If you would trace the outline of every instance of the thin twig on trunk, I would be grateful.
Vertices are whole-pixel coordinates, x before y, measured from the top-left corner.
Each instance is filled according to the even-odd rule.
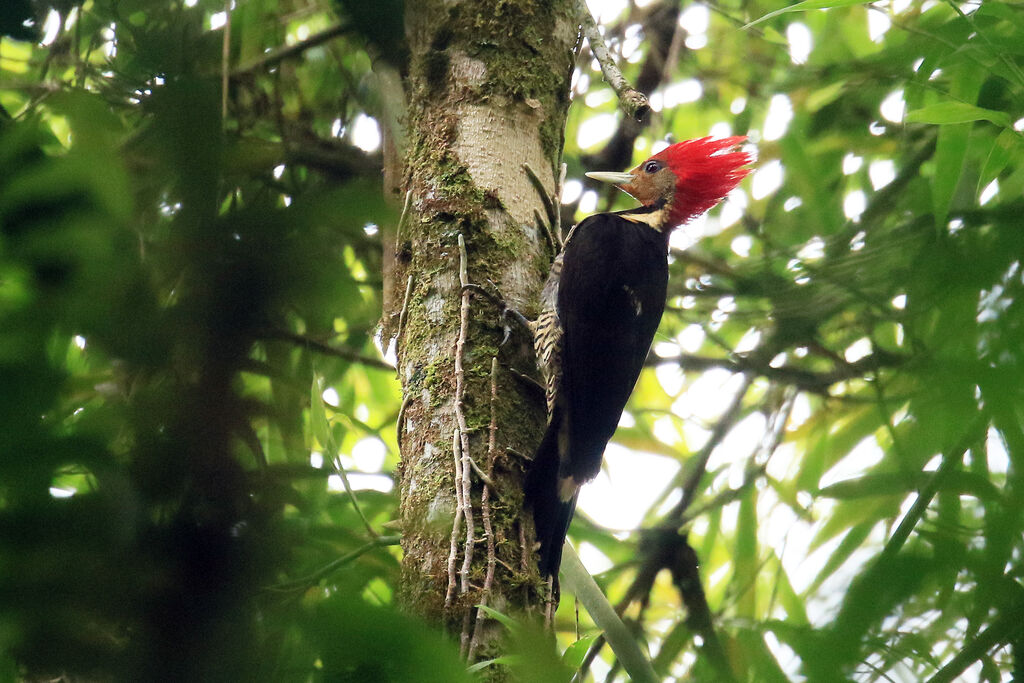
[[[490,493],[492,485],[489,480],[493,473],[496,448],[497,420],[497,380],[498,362],[496,357],[492,357],[490,381],[490,418],[487,457],[487,475],[481,496],[481,514],[487,549],[487,559],[486,572],[479,605],[487,606],[494,580],[496,565],[496,545],[491,522]],[[467,653],[467,662],[472,663],[480,640],[483,624],[486,619],[485,611],[478,609],[473,633]]]
[[[448,585],[445,600],[445,608],[450,607],[457,587],[456,571],[458,551],[458,542],[460,534],[460,528],[463,515],[463,503],[460,482],[462,478],[460,431],[457,427],[453,433],[453,443],[454,477],[456,497],[456,508],[451,537],[448,561]]]

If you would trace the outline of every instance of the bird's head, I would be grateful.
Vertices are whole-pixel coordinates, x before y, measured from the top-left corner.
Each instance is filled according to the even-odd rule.
[[[670,230],[699,216],[721,201],[751,170],[745,166],[753,161],[752,155],[735,149],[747,139],[741,135],[721,139],[703,138],[676,143],[655,154],[627,173],[594,172],[585,174],[589,177],[614,184],[648,207],[664,207],[666,214],[660,229]]]

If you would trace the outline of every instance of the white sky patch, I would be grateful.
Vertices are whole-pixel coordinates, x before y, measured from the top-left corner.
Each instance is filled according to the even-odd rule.
[[[897,90],[886,97],[882,102],[880,106],[880,111],[883,117],[888,120],[895,123],[902,123],[906,107],[903,90]]]
[[[606,88],[598,88],[591,91],[584,97],[584,102],[588,108],[596,108],[614,99],[615,95],[613,91]]]
[[[352,143],[357,147],[367,152],[374,152],[380,147],[381,141],[381,134],[379,125],[375,119],[364,114],[359,114],[356,118],[353,124],[351,133]]]
[[[562,189],[561,203],[566,205],[571,204],[579,199],[583,191],[583,185],[581,181],[576,179],[570,179],[565,182]]]
[[[667,395],[672,396],[678,396],[682,391],[684,384],[684,376],[677,364],[671,363],[665,363],[655,367],[655,375],[660,385]]]
[[[1007,473],[1009,461],[1006,445],[1000,434],[995,429],[990,427],[987,434],[986,447],[986,457],[989,471],[993,473]]]
[[[791,431],[796,429],[806,421],[812,414],[812,410],[810,400],[805,393],[799,393],[794,400],[787,429]]]
[[[844,175],[850,175],[857,172],[861,167],[863,163],[863,158],[852,153],[847,153],[842,160],[842,171]]]
[[[891,19],[884,11],[873,9],[869,6],[867,14],[868,18],[868,30],[869,38],[874,42],[881,42],[885,34],[891,26]]]
[[[105,41],[101,46],[101,51],[107,58],[111,59],[116,56],[117,49],[116,44],[116,39],[115,24],[111,24],[103,29],[101,34]],[[105,71],[104,76],[109,78]]]
[[[273,177],[278,180],[282,177],[287,167],[283,164],[276,166],[273,170]]]
[[[721,138],[730,137],[732,134],[732,126],[727,122],[721,121],[723,122],[717,122],[713,124],[709,131],[709,135],[716,138]]]
[[[736,488],[742,484],[743,472],[753,448],[760,440],[765,428],[765,416],[758,411],[745,417],[732,427],[726,435],[719,446],[713,450],[707,464],[707,471],[711,471],[728,466],[730,470],[728,477],[730,487]]]
[[[906,305],[907,298],[905,294],[901,294],[894,297],[891,301],[891,303],[894,308],[902,310],[905,309]]]
[[[669,482],[681,468],[678,462],[666,457],[627,449],[612,442],[605,451],[605,467],[593,481],[581,488],[578,507],[598,524],[614,529],[635,529],[642,521],[651,502],[652,494],[651,482]]]
[[[198,0],[184,0],[184,6],[190,8],[196,6],[198,2]]]
[[[892,182],[896,176],[895,164],[893,160],[886,159],[871,162],[868,172],[870,181],[874,190],[878,190]]]
[[[797,256],[802,260],[815,260],[824,257],[825,244],[824,240],[818,236],[814,236],[797,252]]]
[[[1024,117],[1014,122],[1013,127],[1018,132],[1024,131]]]
[[[752,174],[751,189],[751,194],[753,199],[758,200],[766,197],[773,193],[781,186],[783,179],[783,168],[780,160],[773,160],[757,168]]]
[[[78,492],[74,487],[50,487],[49,490],[51,497],[56,498],[69,498],[73,496]]]
[[[981,5],[981,0],[975,0],[973,1],[965,2],[960,5],[960,9],[965,15],[969,15],[978,9]]]
[[[314,468],[319,469],[323,467],[324,461],[323,454],[318,451],[312,451],[310,454],[310,466]]]
[[[669,146],[668,142],[664,140],[658,140],[653,143],[651,153],[652,155],[656,154],[665,149]]]
[[[578,545],[577,551],[580,561],[591,575],[599,574],[612,568],[613,564],[611,560],[594,545],[587,542],[583,542]]]
[[[651,94],[648,101],[651,108],[654,112],[660,112],[663,108],[664,99],[662,91],[656,91]]]
[[[597,206],[598,196],[596,192],[592,190],[587,190],[582,194],[578,208],[579,211],[585,214],[589,214],[594,212]]]
[[[783,206],[784,211],[789,212],[797,208],[802,205],[802,199],[799,197],[793,196],[786,199]]]
[[[791,61],[795,64],[802,64],[806,63],[812,48],[813,43],[811,33],[809,29],[805,24],[798,22],[792,22],[787,28],[786,33],[786,37],[789,44],[789,50]]]
[[[86,338],[80,335],[75,335],[73,338],[73,342],[78,349],[83,350],[86,348],[87,342]]]
[[[884,453],[873,436],[868,436],[862,440],[821,477],[819,486],[823,488],[839,482],[858,477],[862,475],[881,460]]]
[[[340,400],[338,392],[332,387],[327,387],[322,393],[322,400],[331,406],[338,406]]]
[[[698,50],[706,47],[708,40],[707,34],[698,34],[694,35],[690,35],[685,39],[684,43],[689,50]]]
[[[846,361],[852,363],[866,357],[871,354],[873,348],[870,339],[865,337],[858,340],[851,344],[844,352],[844,357]]]
[[[51,9],[47,15],[43,25],[43,37],[39,44],[45,46],[49,46],[55,40],[61,25],[60,15],[56,11]]]
[[[793,116],[793,111],[791,103],[788,97],[783,94],[776,94],[770,100],[769,107],[764,126],[763,139],[767,141],[776,140],[780,138],[784,135]]]
[[[628,61],[635,57],[641,57],[643,53],[639,51],[642,40],[642,26],[639,24],[632,24],[625,29],[622,45],[620,50],[622,57]]]
[[[336,118],[332,123],[331,131],[331,135],[336,138],[341,137],[345,134],[346,130],[345,126],[340,118]]]
[[[742,258],[746,258],[750,256],[750,252],[753,245],[753,239],[748,235],[740,235],[733,239],[730,245],[731,250],[738,256]]]
[[[606,113],[596,115],[582,122],[578,129],[577,136],[577,145],[581,148],[585,149],[598,144],[610,138],[614,133],[617,123],[617,116],[614,114]]]
[[[674,447],[680,445],[681,437],[674,420],[668,416],[664,416],[654,420],[651,430],[653,435],[661,443]]]
[[[690,324],[681,331],[677,337],[677,340],[681,348],[688,353],[695,353],[699,351],[705,340],[706,335],[702,327],[697,324]]]
[[[665,89],[663,101],[665,107],[672,108],[680,104],[692,102],[699,100],[703,92],[702,84],[695,79],[689,79],[672,84]]]
[[[587,0],[587,5],[598,24],[607,23],[613,21],[626,9],[627,5],[626,0]]]
[[[354,445],[352,449],[352,457],[358,469],[364,472],[379,472],[383,466],[387,452],[387,448],[379,438],[373,437],[369,437],[361,440]]]
[[[212,14],[210,17],[210,30],[214,31],[224,27],[227,21],[227,13],[223,11]]]
[[[730,104],[730,112],[735,115],[742,113],[746,107],[747,101],[745,97],[736,97]]]
[[[982,191],[979,197],[979,205],[984,205],[987,203],[997,195],[999,191],[999,183],[998,179],[993,179]]]
[[[754,328],[750,328],[744,335],[736,345],[734,349],[734,353],[746,353],[755,349],[761,340],[761,332]]]
[[[874,136],[880,136],[886,132],[886,127],[878,121],[872,121],[868,127],[870,134]]]
[[[844,215],[849,219],[855,222],[859,221],[861,215],[866,208],[866,194],[861,190],[856,190],[847,194],[844,199],[843,205]]]
[[[691,35],[702,34],[707,32],[709,25],[710,12],[705,5],[698,3],[692,3],[679,16],[679,25]]]
[[[354,490],[374,490],[386,493],[391,491],[393,487],[393,482],[391,478],[383,475],[375,474],[347,473],[348,480]],[[345,492],[344,484],[340,475],[335,474],[328,477],[328,490],[334,492]]]
[[[722,368],[712,368],[699,376],[690,386],[687,392],[674,402],[672,408],[672,413],[687,420],[694,417],[709,423],[718,418],[727,408],[733,399],[742,381],[742,377]]]
[[[718,221],[718,232],[728,227],[741,219],[748,204],[746,192],[738,188],[734,188],[722,203]]]

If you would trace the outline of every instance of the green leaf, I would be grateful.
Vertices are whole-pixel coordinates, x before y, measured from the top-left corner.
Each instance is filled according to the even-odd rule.
[[[468,667],[466,672],[475,673],[493,665],[499,664],[508,665],[516,665],[522,663],[524,657],[521,655],[507,655],[478,662]]]
[[[509,616],[490,607],[480,604],[476,607],[489,616],[498,621],[511,630],[517,628],[518,626],[517,622]]]
[[[952,101],[944,101],[909,112],[906,116],[906,123],[921,123],[942,125],[964,123],[985,120],[1005,128],[1012,129],[1012,121],[1009,115],[1004,112],[987,109],[962,102]]]
[[[970,135],[970,124],[961,123],[942,126],[939,131],[934,161],[935,172],[932,181],[932,207],[936,228],[944,231],[953,196],[961,176]]]
[[[769,13],[741,27],[742,31],[748,29],[767,20],[783,14],[810,10],[836,8],[867,4],[861,0],[805,0]]]
[[[596,641],[600,634],[592,634],[581,638],[567,647],[562,656],[563,662],[573,670],[578,670],[582,664],[591,645]]]
[[[1001,132],[994,142],[980,174],[976,192],[980,195],[984,188],[1004,170],[1012,157],[1020,153],[1021,149],[1021,135],[1014,130],[1006,129]]]

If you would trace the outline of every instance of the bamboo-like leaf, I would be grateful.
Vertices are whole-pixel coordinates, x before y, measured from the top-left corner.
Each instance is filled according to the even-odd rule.
[[[658,680],[648,659],[641,651],[633,635],[620,618],[592,577],[583,566],[571,545],[567,541],[563,547],[561,574],[563,586],[575,595],[585,607],[593,620],[604,632],[605,638],[623,667],[633,680],[639,683],[654,683]]]
[[[964,102],[952,101],[944,101],[909,112],[906,116],[906,123],[921,123],[941,125],[967,123],[982,120],[988,121],[1004,128],[1012,129],[1012,122],[1010,116],[1005,112],[982,108]]]
[[[744,31],[754,26],[777,16],[788,13],[820,9],[825,9],[836,8],[867,4],[861,0],[805,0],[769,13],[741,27]]]
[[[573,670],[577,670],[582,664],[590,647],[599,636],[601,634],[592,634],[581,638],[567,647],[562,656],[563,662]]]
[[[1003,171],[1009,162],[1015,155],[1020,154],[1022,140],[1021,135],[1014,130],[1008,129],[1002,131],[993,144],[980,174],[976,192],[980,195],[983,189]]]
[[[511,630],[517,628],[518,626],[517,622],[509,616],[499,611],[487,606],[478,603],[477,608],[481,610],[486,614],[502,624]]]

